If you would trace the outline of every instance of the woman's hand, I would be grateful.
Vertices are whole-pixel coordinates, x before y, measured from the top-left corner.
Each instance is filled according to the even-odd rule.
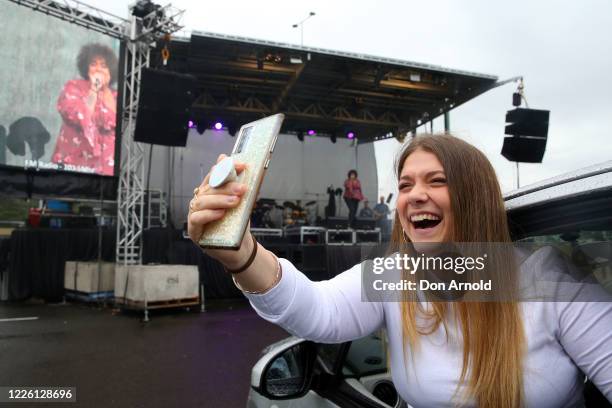
[[[240,289],[253,293],[262,293],[268,290],[278,283],[282,275],[282,271],[276,257],[260,245],[255,243],[248,227],[238,251],[232,250],[205,249],[206,253],[219,261],[229,270],[237,270],[246,265],[249,259],[254,252],[254,244],[261,248],[260,249],[248,268],[233,276]],[[218,188],[213,188],[209,185],[210,171],[195,192],[194,197],[189,204],[188,227],[188,234],[193,241],[198,243],[207,224],[222,218],[228,209],[236,207],[249,186],[236,182],[230,182]],[[245,163],[235,162],[236,173],[241,173],[246,167]],[[221,155],[217,158],[217,164],[227,156]]]
[[[248,187],[244,184],[233,181],[225,184],[218,188],[213,188],[209,185],[210,171],[197,190],[189,205],[188,224],[188,233],[191,239],[197,244],[202,236],[205,226],[211,222],[221,219],[225,214],[227,210],[237,206]],[[217,259],[227,267],[233,269],[240,266],[245,263],[251,252],[253,243],[248,227],[239,250],[218,250],[206,249],[205,252],[209,255]],[[236,161],[235,166],[237,174],[242,172],[247,165]],[[222,154],[216,159],[218,163],[227,156]]]
[[[113,113],[117,112],[116,111],[116,100],[110,88],[106,87],[100,92],[101,96],[101,99],[106,107],[108,109]]]

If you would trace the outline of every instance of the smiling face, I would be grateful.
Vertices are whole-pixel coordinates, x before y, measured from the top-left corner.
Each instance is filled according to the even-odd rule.
[[[451,204],[447,181],[443,166],[434,154],[418,148],[405,159],[399,179],[399,193],[397,201],[397,211],[402,228],[411,242],[442,242],[448,239],[448,235],[452,221]]]

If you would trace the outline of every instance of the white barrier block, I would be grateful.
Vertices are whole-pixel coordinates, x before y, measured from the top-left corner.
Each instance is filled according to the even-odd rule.
[[[148,303],[195,298],[199,297],[199,275],[197,266],[193,265],[132,265],[124,266],[117,263],[115,273],[115,297],[133,302],[145,302],[145,298]]]

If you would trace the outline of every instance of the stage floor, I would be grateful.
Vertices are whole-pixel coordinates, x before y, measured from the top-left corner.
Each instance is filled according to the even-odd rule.
[[[67,405],[84,407],[245,407],[250,381],[250,371],[265,346],[288,336],[284,330],[263,320],[250,308],[245,300],[218,300],[207,303],[207,312],[152,311],[150,323],[141,323],[142,313],[131,312],[114,314],[111,308],[99,308],[76,304],[0,303],[0,354],[3,358],[0,373],[0,386],[64,386],[76,387],[77,403]],[[1,319],[38,317],[38,320],[6,322]],[[68,406],[65,404],[43,404],[47,406]]]

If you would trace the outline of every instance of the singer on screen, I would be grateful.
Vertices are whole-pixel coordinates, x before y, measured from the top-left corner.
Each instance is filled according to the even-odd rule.
[[[97,173],[107,175],[113,175],[114,161],[117,91],[111,87],[117,82],[117,72],[118,60],[112,49],[104,45],[94,43],[85,45],[81,48],[77,60],[77,65],[81,78],[69,80],[64,86],[57,103],[57,107],[63,121],[52,158],[53,163],[86,167]]]

